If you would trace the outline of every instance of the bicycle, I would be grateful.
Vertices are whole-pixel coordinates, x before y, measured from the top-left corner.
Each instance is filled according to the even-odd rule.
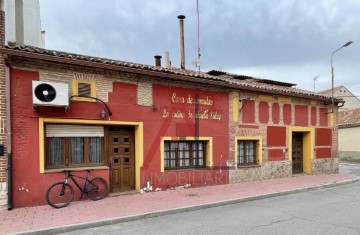
[[[73,187],[69,184],[68,179],[71,179],[75,185],[80,191],[81,195],[80,200],[86,194],[88,198],[94,201],[103,199],[106,195],[108,191],[108,184],[104,178],[98,177],[93,178],[89,180],[88,178],[90,171],[86,169],[87,173],[86,177],[82,177],[71,173],[71,170],[65,170],[66,176],[64,180],[60,182],[56,182],[49,187],[46,193],[46,200],[49,205],[55,208],[61,208],[65,207],[71,203],[74,197],[74,191]],[[79,178],[85,180],[84,186],[81,188],[80,184],[76,180],[75,178]]]

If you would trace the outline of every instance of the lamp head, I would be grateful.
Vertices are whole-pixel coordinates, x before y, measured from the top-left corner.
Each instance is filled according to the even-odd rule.
[[[345,47],[346,47],[352,44],[354,42],[351,41],[349,41],[342,46]]]

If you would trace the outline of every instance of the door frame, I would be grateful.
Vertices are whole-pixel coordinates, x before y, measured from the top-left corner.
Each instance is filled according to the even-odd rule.
[[[45,173],[45,166],[44,162],[45,154],[45,142],[44,144],[45,137],[44,126],[46,123],[63,124],[75,124],[107,126],[111,125],[122,126],[134,126],[135,130],[134,132],[135,136],[135,190],[140,191],[140,170],[143,165],[144,154],[143,151],[144,147],[143,134],[143,122],[125,122],[121,121],[99,120],[89,120],[77,119],[43,118],[39,118],[39,166],[41,174]],[[105,158],[108,156],[104,156]]]
[[[292,136],[293,132],[299,132],[303,133],[303,173],[310,174],[311,174],[311,162],[314,157],[314,145],[315,141],[314,128],[310,127],[289,126],[288,137],[288,160],[292,162]]]

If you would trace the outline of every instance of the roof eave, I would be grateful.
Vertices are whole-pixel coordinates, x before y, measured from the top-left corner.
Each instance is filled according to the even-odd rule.
[[[281,95],[284,96],[284,91],[278,91],[270,90],[237,84],[230,83],[225,81],[215,80],[203,78],[193,77],[188,75],[174,74],[170,72],[162,71],[150,70],[143,68],[136,68],[119,65],[108,64],[95,62],[91,61],[85,61],[71,58],[59,57],[54,56],[45,54],[39,54],[31,52],[22,51],[4,48],[0,48],[0,52],[6,55],[11,56],[16,56],[28,58],[48,61],[73,65],[77,65],[95,68],[111,70],[138,74],[143,75],[154,76],[164,78],[169,78],[176,79],[182,81],[220,86],[220,87],[227,88],[249,91],[253,91],[265,94]],[[294,93],[286,92],[286,96],[299,98],[312,99],[320,101],[331,101],[331,98],[321,97],[315,97],[314,95],[310,95]],[[338,103],[342,100],[334,100]]]

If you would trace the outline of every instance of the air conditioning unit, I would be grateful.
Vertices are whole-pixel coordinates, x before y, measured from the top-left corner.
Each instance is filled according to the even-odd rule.
[[[68,84],[64,83],[58,83],[39,81],[32,81],[33,107],[40,106],[57,106],[66,107],[69,105]]]

